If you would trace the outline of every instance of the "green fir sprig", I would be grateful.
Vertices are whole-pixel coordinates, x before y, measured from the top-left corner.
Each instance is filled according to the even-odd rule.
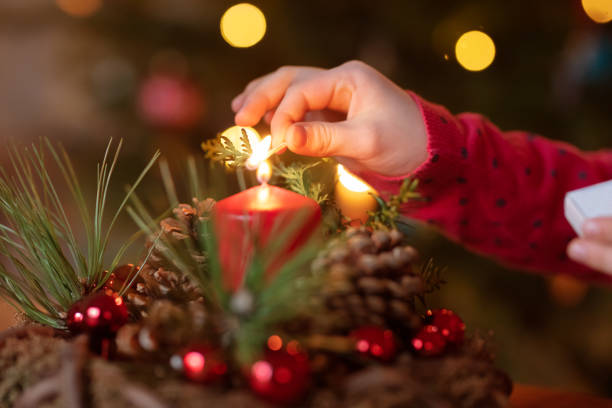
[[[313,199],[319,204],[324,204],[330,201],[329,187],[322,182],[316,181],[312,174],[313,170],[323,164],[332,163],[332,159],[316,159],[308,161],[296,160],[288,164],[284,163],[276,157],[272,157],[274,181],[297,193]],[[205,153],[205,157],[215,162],[222,163],[233,169],[243,169],[252,152],[252,148],[245,130],[241,128],[242,134],[240,141],[240,146],[235,146],[229,138],[220,134],[215,138],[203,142],[201,146]]]
[[[233,142],[227,137],[219,133],[216,138],[207,140],[202,143],[201,146],[205,153],[205,157],[213,161],[222,163],[231,168],[239,168],[244,167],[245,164],[252,152],[252,148],[245,129],[241,129],[240,146],[235,146]]]
[[[325,190],[324,185],[320,182],[314,181],[312,176],[310,170],[318,166],[323,163],[324,159],[308,163],[299,162],[295,161],[288,164],[280,162],[274,166],[274,172],[275,176],[280,177],[283,181],[284,186],[297,193],[303,195],[312,199],[320,205],[330,200],[329,194]]]
[[[390,196],[386,201],[379,195],[373,194],[379,205],[377,209],[369,212],[369,218],[367,224],[374,229],[385,229],[385,230],[398,228],[398,220],[400,217],[401,206],[406,203],[412,200],[419,200],[421,197],[417,190],[419,184],[417,179],[408,178],[403,181],[398,194]]]
[[[0,252],[8,262],[0,263],[0,294],[10,303],[36,322],[60,329],[65,328],[64,318],[69,307],[84,295],[100,288],[109,276],[107,270],[111,270],[117,265],[128,246],[130,241],[119,249],[108,268],[104,268],[104,258],[112,230],[129,198],[160,154],[155,154],[125,196],[122,202],[109,219],[105,218],[110,181],[120,153],[122,141],[112,153],[112,141],[108,143],[102,163],[97,166],[96,197],[92,213],[84,197],[72,163],[63,148],[56,148],[45,138],[40,145],[34,145],[22,152],[14,148],[11,152],[12,173],[0,167],[0,211],[3,221],[0,225]],[[60,190],[48,171],[49,160],[57,166],[71,195],[74,205],[66,206]],[[86,238],[86,251],[82,250],[72,226],[75,221],[69,212],[71,207],[76,207]]]

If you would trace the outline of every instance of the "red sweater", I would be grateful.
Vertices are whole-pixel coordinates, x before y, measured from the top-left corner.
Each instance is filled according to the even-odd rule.
[[[576,235],[564,217],[563,204],[565,192],[612,178],[612,151],[582,152],[568,144],[549,140],[528,132],[515,131],[503,132],[481,115],[466,113],[454,116],[441,106],[433,104],[411,94],[419,106],[425,122],[428,135],[429,159],[411,175],[420,180],[420,192],[425,199],[424,203],[407,205],[403,212],[410,217],[424,221],[437,227],[447,236],[462,243],[476,252],[492,256],[509,265],[546,273],[566,273],[585,279],[612,283],[612,276],[593,271],[568,259],[566,255],[566,245]],[[403,177],[388,178],[372,174],[360,175],[382,194],[396,193]]]

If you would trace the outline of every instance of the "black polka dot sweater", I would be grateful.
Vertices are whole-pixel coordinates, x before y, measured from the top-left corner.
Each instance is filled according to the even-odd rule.
[[[454,116],[443,107],[428,102],[411,93],[420,108],[427,128],[429,156],[427,161],[410,176],[420,179],[420,192],[426,199],[421,203],[408,205],[404,210],[406,215],[433,224],[449,237],[480,253],[492,256],[510,265],[541,272],[570,274],[591,280],[612,283],[612,277],[589,270],[566,258],[566,245],[576,235],[564,217],[563,206],[564,195],[568,191],[612,178],[612,151],[583,152],[568,144],[549,140],[529,132],[515,131],[503,132],[481,115],[466,113]],[[368,173],[360,175],[384,195],[396,192],[404,177],[390,178]]]

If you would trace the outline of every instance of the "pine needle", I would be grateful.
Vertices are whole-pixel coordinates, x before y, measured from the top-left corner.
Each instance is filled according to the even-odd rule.
[[[103,227],[111,178],[120,153],[121,141],[111,155],[112,139],[108,144],[102,162],[98,165],[94,211],[91,216],[74,169],[68,156],[62,147],[56,148],[45,138],[39,146],[34,145],[22,151],[13,148],[10,156],[13,172],[11,176],[4,168],[0,168],[0,211],[5,221],[0,224],[0,252],[8,262],[0,264],[0,294],[34,321],[57,328],[65,328],[64,319],[70,306],[84,295],[101,287],[109,274],[103,266],[105,252],[114,226],[127,201],[157,158],[159,153],[155,154],[136,181],[112,216],[109,226]],[[56,183],[49,174],[46,153],[50,156],[62,175],[66,186],[78,211],[87,242],[87,250],[83,253],[72,227],[72,221]],[[118,263],[119,256],[114,257],[110,270]],[[124,245],[117,255],[121,254],[126,250]]]

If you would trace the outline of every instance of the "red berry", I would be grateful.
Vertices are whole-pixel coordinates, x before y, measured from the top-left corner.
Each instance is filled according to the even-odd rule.
[[[413,349],[422,356],[436,356],[442,354],[446,346],[446,341],[437,326],[432,325],[426,325],[413,337],[412,342]]]
[[[66,321],[66,325],[68,329],[71,333],[75,335],[80,333],[84,330],[85,326],[84,321],[84,309],[85,309],[83,300],[79,300],[72,305],[67,314]]]
[[[268,400],[277,403],[293,403],[299,400],[307,390],[310,382],[310,370],[308,358],[306,354],[296,349],[290,352],[284,349],[276,351],[267,349],[264,354],[264,358],[254,363],[250,369],[250,384],[251,388],[255,393]]]
[[[395,338],[391,330],[386,329],[376,326],[365,326],[355,330],[350,333],[350,337],[356,341],[355,346],[357,351],[363,355],[376,358],[382,361],[390,361],[396,356],[397,348]]]
[[[433,317],[431,324],[437,327],[442,335],[446,338],[448,342],[455,344],[459,344],[463,341],[465,332],[465,325],[461,318],[452,311],[447,309],[441,309],[434,311],[430,311],[427,313]]]
[[[212,347],[205,345],[194,345],[185,349],[182,353],[182,364],[184,375],[189,379],[195,382],[204,383],[210,383],[222,377],[227,371],[227,366],[220,351]]]
[[[115,294],[108,294],[101,292],[92,295],[80,301],[82,304],[82,319],[83,325],[82,330],[101,336],[110,336],[115,334],[128,320],[128,310],[122,298]],[[75,314],[75,318],[79,315]]]

